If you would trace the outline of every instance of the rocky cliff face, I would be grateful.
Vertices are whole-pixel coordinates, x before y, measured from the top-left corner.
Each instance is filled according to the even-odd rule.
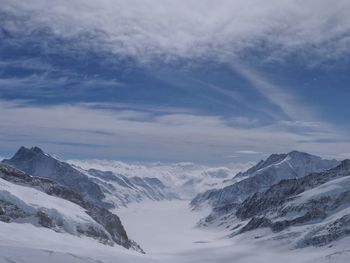
[[[224,188],[211,190],[198,195],[191,201],[191,206],[195,209],[207,204],[213,207],[218,207],[228,205],[237,205],[243,202],[247,198],[251,196],[255,193],[265,191],[271,186],[279,182],[284,179],[297,178],[303,177],[310,173],[323,171],[335,167],[339,162],[335,160],[325,160],[315,156],[305,153],[293,151],[288,154],[274,154],[265,160],[260,162],[245,172],[237,174],[238,181]]]
[[[106,208],[102,208],[86,200],[79,194],[66,187],[45,178],[33,177],[19,170],[4,164],[0,164],[0,180],[4,180],[0,188],[0,221],[9,223],[14,222],[31,222],[51,229],[55,231],[64,231],[73,234],[91,237],[105,244],[111,245],[116,244],[120,245],[128,249],[133,249],[143,253],[141,248],[133,241],[129,239],[125,230],[118,216],[110,212]],[[73,211],[78,211],[77,219],[70,214],[66,215],[65,210],[73,205],[76,205]],[[51,197],[56,197],[54,206],[50,203]],[[37,204],[35,203],[35,195],[41,197]],[[49,196],[47,202],[41,199],[45,198],[45,195]],[[28,201],[31,197],[34,201]],[[57,206],[60,202],[63,206]],[[84,221],[78,221],[83,217]]]

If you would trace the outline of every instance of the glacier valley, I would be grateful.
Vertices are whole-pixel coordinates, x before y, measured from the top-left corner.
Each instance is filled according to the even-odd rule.
[[[287,154],[274,154],[249,168],[241,167],[242,173],[230,167],[204,167],[188,163],[174,164],[129,164],[121,162],[92,160],[88,161],[72,160],[67,162],[47,154],[38,147],[27,148],[21,147],[12,158],[4,159],[0,164],[0,263],[66,262],[71,263],[92,262],[151,263],[259,263],[283,262],[298,263],[348,263],[350,235],[350,161],[327,160],[305,153],[293,151]]]

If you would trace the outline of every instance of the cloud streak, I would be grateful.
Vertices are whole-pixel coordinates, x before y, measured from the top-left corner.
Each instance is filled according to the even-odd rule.
[[[309,109],[306,109],[298,103],[295,97],[291,95],[289,91],[278,86],[269,81],[258,73],[252,69],[247,67],[242,63],[232,63],[231,61],[230,65],[233,69],[235,71],[239,73],[255,87],[258,92],[266,98],[274,105],[278,107],[284,114],[288,119],[292,120],[314,119]]]

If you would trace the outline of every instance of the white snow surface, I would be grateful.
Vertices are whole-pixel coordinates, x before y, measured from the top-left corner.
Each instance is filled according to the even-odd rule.
[[[191,212],[188,207],[188,202],[184,201],[163,201],[158,203],[151,202],[147,202],[130,204],[128,208],[119,209],[116,211],[127,228],[129,236],[135,240],[139,240],[141,246],[149,253],[161,254],[176,253],[193,247],[198,247],[200,243],[209,243],[226,233],[223,233],[200,229],[194,227],[198,220],[208,214],[204,211],[198,212]],[[140,218],[143,218],[142,223],[140,222]]]
[[[30,224],[6,223],[0,222],[0,263],[81,263],[85,262],[92,263],[150,263],[155,261],[141,254],[134,251],[130,251],[119,246],[108,246],[100,243],[93,239],[85,237],[79,237],[63,233],[58,233],[49,229],[35,226]]]
[[[138,241],[150,256],[160,262],[173,263],[281,263],[307,263],[330,262],[343,263],[348,262],[347,256],[350,256],[350,251],[347,245],[350,239],[345,239],[333,248],[309,248],[293,250],[286,246],[281,246],[278,240],[273,240],[267,232],[267,237],[264,242],[256,241],[255,236],[258,233],[248,233],[229,239],[227,237],[228,232],[224,230],[212,229],[204,229],[194,228],[195,223],[209,211],[194,212],[189,209],[187,201],[165,201],[156,203],[152,202],[133,204],[125,209],[118,210],[119,214],[127,229],[130,237]]]

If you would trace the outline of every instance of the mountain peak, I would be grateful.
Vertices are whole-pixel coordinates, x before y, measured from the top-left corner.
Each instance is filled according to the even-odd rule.
[[[26,146],[21,146],[17,151],[12,157],[10,160],[22,160],[35,157],[36,156],[45,155],[44,151],[38,147],[36,146],[30,148],[24,147]],[[5,159],[5,163],[7,161],[9,161]]]
[[[281,161],[288,155],[286,154],[272,154],[264,161],[265,165],[268,164],[270,164]]]
[[[44,151],[40,148],[36,146],[30,148],[24,147],[26,146],[21,146],[15,154],[16,155],[21,154],[19,155],[31,153],[44,154]]]
[[[99,185],[89,179],[87,175],[76,169],[67,163],[57,160],[49,155],[45,154],[43,150],[36,146],[29,148],[22,146],[15,154],[12,158],[3,160],[2,162],[25,172],[35,177],[41,177],[50,179],[71,189],[82,194],[86,199],[98,205],[105,207],[110,207],[110,204],[103,201],[104,195]]]
[[[36,146],[35,146],[31,148],[30,149],[30,150],[38,154],[44,154],[44,151],[40,148]]]
[[[287,157],[289,156],[293,158],[300,157],[298,158],[312,157],[312,156],[320,158],[320,157],[304,152],[299,151],[295,150],[292,151],[286,154],[272,154],[264,161],[260,161],[266,164],[269,164],[281,161]]]
[[[239,173],[238,176],[246,176],[252,174],[257,171],[264,168],[276,163],[280,162],[285,159],[287,155],[285,154],[271,154],[266,160],[262,160],[257,164],[247,170],[247,171],[243,173]]]
[[[27,152],[31,149],[26,148],[25,146],[21,146],[17,151],[15,154],[15,155],[18,154],[22,154]]]
[[[296,157],[308,157],[312,156],[314,155],[312,155],[308,153],[295,150],[292,151],[287,154],[287,156]],[[315,157],[319,157],[317,156],[315,156]]]

